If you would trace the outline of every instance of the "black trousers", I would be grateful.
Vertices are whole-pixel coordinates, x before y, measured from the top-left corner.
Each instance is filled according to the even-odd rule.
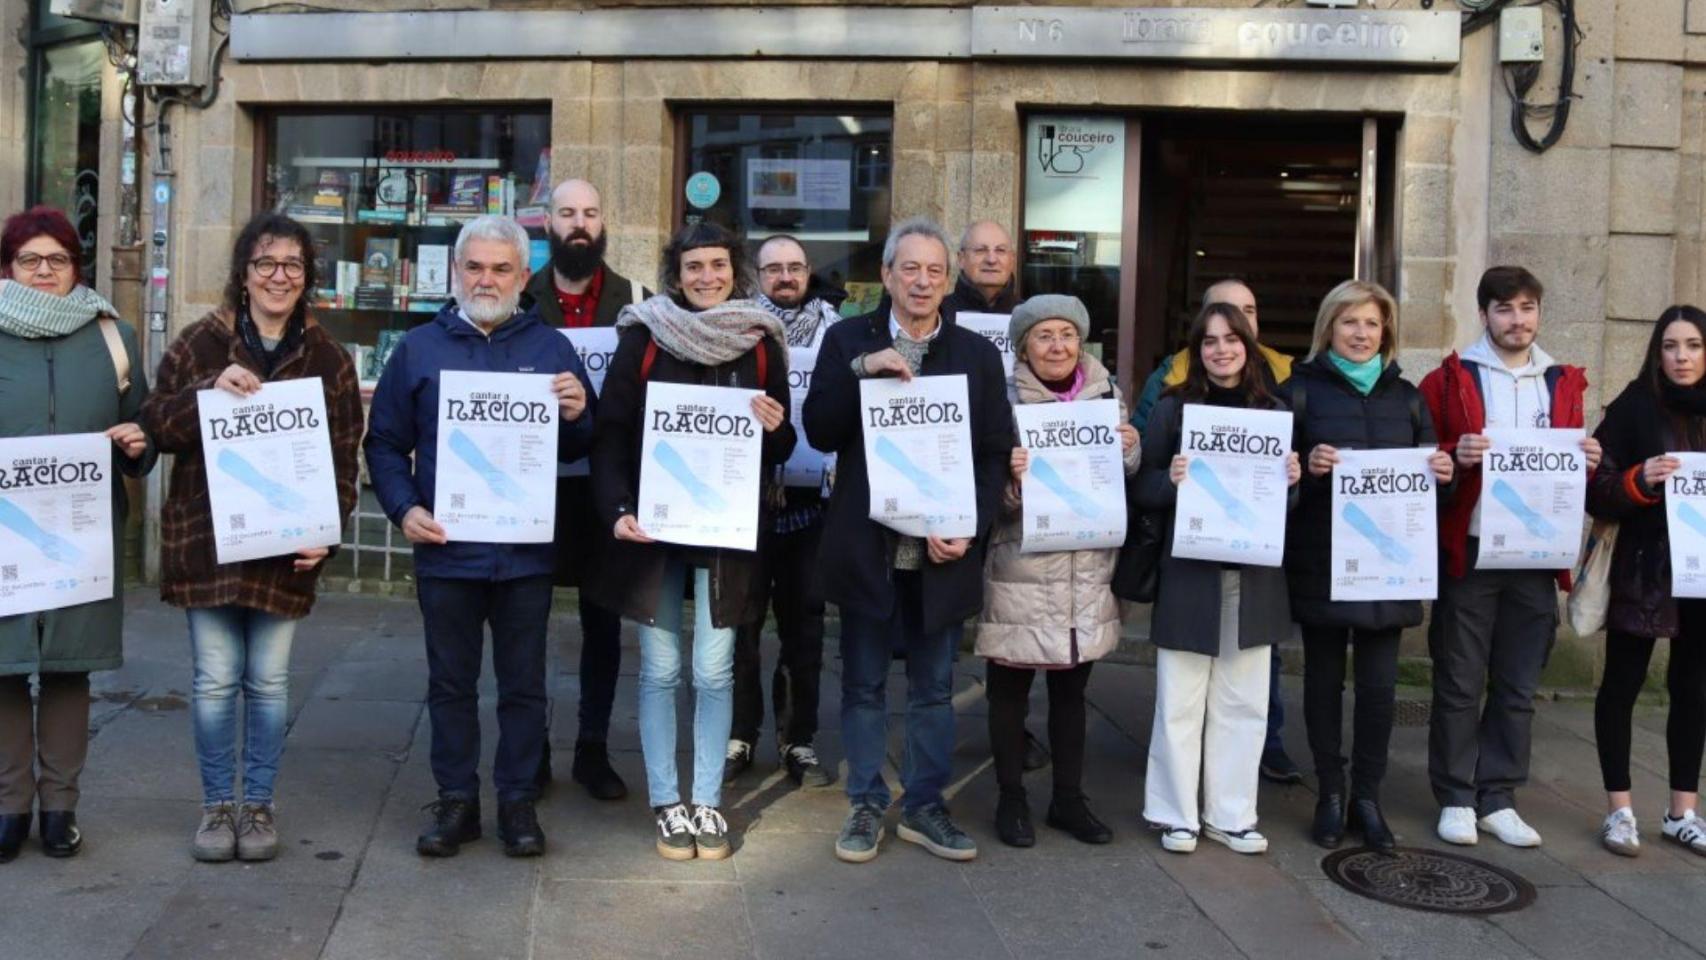
[[[1514,806],[1514,790],[1528,778],[1535,694],[1557,632],[1556,583],[1552,572],[1524,570],[1471,570],[1462,578],[1443,576],[1428,635],[1433,665],[1433,698],[1430,721],[1429,774],[1433,793],[1440,806],[1472,806],[1480,817]],[[1475,557],[1479,541],[1472,537],[1468,544],[1469,556]]]
[[[1669,784],[1672,791],[1698,792],[1702,753],[1706,746],[1706,601],[1681,601],[1681,628],[1678,637],[1671,639],[1667,684],[1670,702],[1666,731],[1670,770]],[[1595,701],[1594,726],[1604,786],[1608,793],[1631,790],[1630,763],[1633,707],[1645,680],[1655,640],[1610,630],[1608,634],[1604,674]]]
[[[604,743],[607,739],[621,663],[621,616],[590,600],[583,588],[578,606],[582,635],[580,662],[580,697],[578,707],[578,741]]]
[[[552,595],[552,577],[542,575],[502,581],[421,577],[416,589],[423,616],[429,672],[428,711],[431,724],[431,766],[441,796],[473,799],[479,796],[480,733],[477,685],[481,674],[486,624],[491,624],[494,672],[497,680],[499,737],[492,777],[500,803],[536,798],[535,782],[547,738],[546,633]]]
[[[1307,733],[1322,794],[1345,791],[1345,759],[1342,748],[1342,715],[1343,691],[1347,670],[1347,653],[1353,650],[1355,689],[1350,787],[1354,796],[1375,799],[1387,768],[1388,751],[1395,711],[1395,696],[1400,630],[1356,631],[1344,628],[1303,625],[1301,631],[1305,655],[1304,710]]]
[[[1087,662],[1069,669],[1044,670],[1048,691],[1048,734],[1052,760],[1053,796],[1056,801],[1081,798],[1086,736],[1086,712],[1085,691],[1093,664]],[[998,787],[1004,796],[1024,797],[1023,763],[1026,750],[1025,727],[1034,669],[1009,667],[992,661],[986,665],[986,687],[989,704],[988,728]]]
[[[759,583],[759,609],[773,608],[781,650],[771,682],[776,732],[780,743],[810,745],[817,734],[823,654],[825,605],[815,579],[821,524],[815,523],[801,531],[769,535],[762,547],[765,569]],[[734,659],[732,739],[756,744],[764,715],[761,640],[763,620],[737,628]]]

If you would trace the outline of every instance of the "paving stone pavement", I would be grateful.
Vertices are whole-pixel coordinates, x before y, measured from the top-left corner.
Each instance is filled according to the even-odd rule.
[[[1533,782],[1518,799],[1546,841],[1540,850],[1516,851],[1486,840],[1472,854],[1522,874],[1540,890],[1532,907],[1490,919],[1448,918],[1389,907],[1348,894],[1324,878],[1306,829],[1314,798],[1309,786],[1262,787],[1261,806],[1270,855],[1243,858],[1211,843],[1189,858],[1163,853],[1138,816],[1155,676],[1143,665],[1103,663],[1092,678],[1087,793],[1118,836],[1108,847],[1086,847],[1040,824],[1049,793],[1046,770],[1029,778],[1040,837],[1031,850],[1002,848],[990,826],[994,802],[979,659],[962,658],[955,683],[960,725],[951,805],[981,847],[975,863],[949,864],[890,837],[876,861],[856,867],[833,860],[831,846],[846,806],[839,790],[800,792],[777,770],[773,740],[761,744],[759,765],[724,794],[737,852],[725,862],[666,863],[654,853],[635,715],[636,650],[629,628],[612,732],[613,761],[634,792],[625,802],[599,803],[561,779],[540,803],[551,850],[537,861],[507,861],[491,833],[451,861],[423,861],[412,848],[432,791],[423,700],[426,673],[418,610],[411,601],[329,595],[298,631],[292,663],[291,730],[278,784],[283,854],[270,864],[194,864],[188,853],[200,796],[188,718],[189,650],[182,616],[139,589],[128,596],[126,667],[100,676],[81,814],[87,845],[77,859],[49,861],[34,844],[0,872],[0,960],[399,958],[896,958],[1513,958],[1702,957],[1706,947],[1706,861],[1657,840],[1666,774],[1662,708],[1639,708],[1635,780],[1647,849],[1633,861],[1604,853],[1595,836],[1602,808],[1589,701],[1544,702],[1538,711]],[[1437,847],[1425,770],[1426,728],[1402,727],[1394,735],[1385,806],[1403,843]],[[565,776],[575,737],[579,628],[561,613],[552,622],[553,743]],[[837,656],[827,653],[820,754],[839,760]],[[1292,755],[1306,757],[1296,678],[1285,678]],[[489,666],[482,699],[488,764],[495,730]],[[1043,731],[1044,685],[1037,684],[1030,727]],[[890,704],[898,722],[904,682],[897,674]]]

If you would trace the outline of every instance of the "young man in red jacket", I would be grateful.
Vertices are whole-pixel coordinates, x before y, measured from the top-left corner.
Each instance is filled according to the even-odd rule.
[[[1454,352],[1420,384],[1443,450],[1453,453],[1459,470],[1456,492],[1439,517],[1443,575],[1428,634],[1434,675],[1428,770],[1433,791],[1442,808],[1437,833],[1449,843],[1473,845],[1481,829],[1514,846],[1537,847],[1542,839],[1514,810],[1514,790],[1528,778],[1534,696],[1557,629],[1556,588],[1568,575],[1550,570],[1477,570],[1483,456],[1488,448],[1487,428],[1571,428],[1584,426],[1585,371],[1556,362],[1535,343],[1541,320],[1542,284],[1522,266],[1496,266],[1484,273],[1476,293],[1484,334],[1460,355]],[[1590,473],[1600,459],[1599,443],[1590,436],[1581,442]]]

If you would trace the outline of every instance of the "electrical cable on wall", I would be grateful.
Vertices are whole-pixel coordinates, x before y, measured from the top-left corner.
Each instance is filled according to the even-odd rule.
[[[1584,36],[1576,16],[1575,0],[1541,0],[1528,6],[1542,6],[1549,3],[1557,8],[1562,22],[1563,48],[1556,99],[1548,102],[1532,102],[1527,99],[1541,75],[1541,63],[1506,64],[1502,77],[1505,88],[1512,101],[1511,130],[1518,144],[1534,153],[1543,153],[1560,140],[1567,124],[1572,101],[1578,97],[1574,92],[1577,50]],[[1470,13],[1464,18],[1463,32],[1465,36],[1499,21],[1500,12],[1513,4],[1508,0],[1458,0],[1460,6]],[[1529,129],[1530,119],[1550,121],[1546,132],[1537,140]]]

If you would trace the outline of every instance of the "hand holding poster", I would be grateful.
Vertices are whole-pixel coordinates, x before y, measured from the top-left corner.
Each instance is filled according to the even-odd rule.
[[[869,485],[869,518],[907,536],[952,538],[975,537],[977,529],[977,496],[970,429],[967,379],[963,375],[916,377],[906,383],[896,378],[873,378],[860,381],[863,437]]]
[[[960,312],[955,315],[955,325],[971,330],[986,338],[1000,351],[1005,375],[1011,377],[1013,372],[1015,359],[1014,349],[1009,336],[1011,314],[1001,314],[970,312]]]
[[[763,430],[751,405],[759,390],[698,386],[655,381],[647,384],[637,521],[651,538],[673,543],[750,550],[757,545]]]
[[[341,541],[342,525],[321,377],[268,382],[255,394],[239,396],[218,388],[198,391],[197,401],[217,560],[221,564],[292,554],[305,548],[337,545]]]
[[[553,540],[557,452],[561,415],[549,374],[496,373],[446,370],[440,376],[435,500],[432,513],[451,541],[502,543],[544,543]]]
[[[1332,475],[1330,600],[1339,601],[1407,600],[1435,599],[1438,587],[1437,485],[1428,459],[1433,449],[1400,449],[1357,451],[1341,449]]]
[[[1665,507],[1670,551],[1672,596],[1676,598],[1706,598],[1706,453],[1680,452],[1666,454],[1679,460],[1681,465],[1665,482]]]
[[[1176,557],[1260,566],[1280,566],[1283,559],[1288,492],[1287,465],[1292,432],[1292,414],[1284,411],[1251,410],[1192,403],[1183,408],[1180,454],[1190,459],[1186,475],[1177,492],[1173,552]]]
[[[584,328],[565,328],[561,331],[579,355],[595,396],[602,395],[605,380],[618,344],[617,330],[613,327],[588,327]],[[589,476],[589,457],[583,457],[568,464],[559,464],[558,476]]]
[[[1126,534],[1126,505],[1123,458],[1119,433],[1119,403],[1112,399],[1065,403],[1023,404],[1013,407],[1020,445],[1029,451],[1029,466],[1021,481],[1023,506],[1021,553],[1027,553],[1120,547]]]
[[[1587,476],[1586,459],[1580,445],[1586,433],[1580,429],[1487,429],[1490,445],[1484,456],[1480,503],[1480,540],[1477,567],[1483,569],[1570,569],[1575,566],[1581,543]]]
[[[793,451],[783,470],[784,486],[823,489],[830,458],[808,444],[803,429],[802,410],[804,401],[809,391],[818,355],[818,349],[814,347],[791,347],[788,372],[791,400],[790,420],[796,427],[798,439]]]
[[[114,454],[112,442],[102,433],[0,438],[0,617],[59,608],[110,598],[114,592],[113,526],[111,466]]]

